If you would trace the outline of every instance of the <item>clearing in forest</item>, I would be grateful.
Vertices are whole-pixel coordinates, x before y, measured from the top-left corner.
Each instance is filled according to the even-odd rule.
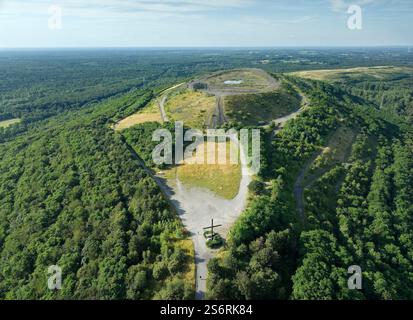
[[[5,120],[4,121],[0,121],[0,128],[6,128],[14,124],[20,123],[21,121],[21,119],[17,118],[13,119]]]
[[[148,104],[145,108],[138,112],[118,122],[114,127],[115,130],[120,131],[131,127],[135,125],[144,123],[149,122],[157,122],[162,123],[162,119],[157,102],[154,100]]]
[[[360,81],[389,81],[402,78],[412,77],[413,73],[413,68],[386,66],[381,66],[377,67],[363,67],[344,69],[334,69],[318,70],[294,72],[290,74],[303,78],[314,80],[321,80],[333,82]]]
[[[202,151],[190,160],[195,162],[195,158],[203,160],[203,163],[193,164],[188,163],[179,165],[170,169],[165,172],[165,175],[168,180],[173,181],[177,178],[181,181],[180,182],[188,187],[194,187],[203,188],[213,192],[224,199],[233,199],[238,193],[241,180],[241,164],[230,164],[230,153],[231,143],[227,142],[226,145],[226,164],[218,164],[218,151],[220,147],[220,143],[213,144],[206,142],[201,146]],[[215,148],[215,160],[216,164],[207,164],[208,157],[214,157],[214,146]]]

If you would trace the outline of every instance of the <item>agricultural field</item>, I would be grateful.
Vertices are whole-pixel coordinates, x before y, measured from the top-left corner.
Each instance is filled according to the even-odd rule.
[[[215,111],[216,103],[216,98],[213,96],[206,93],[187,90],[171,96],[166,102],[165,109],[169,119],[175,121],[182,121],[186,127],[197,129],[202,129],[208,126]]]
[[[237,164],[230,164],[231,143],[227,143],[226,164],[218,164],[218,158],[219,143],[216,144],[215,154],[216,164],[207,164],[207,160],[209,157],[213,157],[213,147],[209,148],[208,143],[205,142],[200,154],[196,155],[197,159],[203,159],[204,163],[202,164],[188,164],[196,161],[195,157],[191,159],[184,164],[179,165],[170,169],[165,172],[166,177],[171,180],[178,178],[182,183],[188,187],[194,187],[203,188],[213,192],[224,199],[233,199],[238,193],[241,177],[241,165]]]
[[[389,81],[412,77],[413,73],[413,68],[388,66],[380,66],[376,67],[363,67],[344,69],[331,69],[294,72],[290,74],[303,78],[314,80],[320,80],[332,82],[361,81]]]
[[[138,124],[142,124],[148,122],[156,122],[163,123],[162,118],[159,109],[157,101],[153,100],[142,110],[118,122],[114,127],[115,130],[118,131],[124,130]]]
[[[14,124],[22,122],[21,121],[21,119],[20,119],[17,118],[8,120],[0,121],[0,128],[6,128]]]

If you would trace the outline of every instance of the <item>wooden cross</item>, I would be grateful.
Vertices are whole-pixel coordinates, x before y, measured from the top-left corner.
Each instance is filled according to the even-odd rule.
[[[215,220],[211,219],[211,226],[204,228],[202,229],[206,230],[211,229],[211,234],[210,238],[212,239],[214,238],[216,234],[214,232],[214,228],[222,226],[223,225],[214,225],[214,221]]]

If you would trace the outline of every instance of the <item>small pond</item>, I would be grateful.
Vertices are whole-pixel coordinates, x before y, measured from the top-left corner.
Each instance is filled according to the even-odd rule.
[[[241,80],[228,80],[223,82],[225,83],[223,84],[230,85],[238,85],[243,83],[243,81]]]

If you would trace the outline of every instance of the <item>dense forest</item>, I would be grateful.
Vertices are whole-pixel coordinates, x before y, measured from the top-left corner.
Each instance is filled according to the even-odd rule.
[[[132,158],[120,135],[116,135],[109,127],[110,119],[100,114],[116,114],[129,101],[124,97],[101,104],[97,112],[93,108],[65,117],[58,117],[40,131],[0,145],[0,221],[0,297],[8,299],[52,298],[111,299],[189,298],[193,296],[193,285],[184,279],[191,264],[185,243],[187,235],[176,215],[154,182]],[[44,281],[49,265],[59,265],[64,273],[63,289],[56,293],[47,289]]]
[[[412,222],[413,198],[410,186],[413,181],[413,157],[412,132],[402,130],[395,124],[386,120],[388,114],[377,111],[375,106],[338,88],[321,82],[290,79],[311,97],[311,108],[287,125],[271,142],[264,145],[263,156],[266,160],[258,179],[272,186],[255,190],[250,205],[232,229],[226,251],[209,263],[208,296],[215,299],[413,299],[412,271],[413,261]],[[350,126],[359,132],[348,162],[336,165],[328,170],[309,188],[305,190],[306,216],[301,220],[296,210],[293,194],[294,182],[300,170],[316,151],[319,146],[325,145],[329,134],[342,125]],[[348,276],[347,269],[353,265],[359,265],[364,272],[363,291],[349,290],[347,284]],[[269,141],[273,133],[267,132]],[[400,123],[401,128],[406,128],[405,123]]]
[[[1,51],[0,59],[0,121],[17,118],[23,122],[0,129],[0,299],[193,299],[194,293],[193,250],[187,233],[175,212],[154,181],[133,157],[129,145],[151,166],[151,132],[160,125],[151,123],[134,127],[120,134],[111,129],[115,122],[136,112],[167,87],[212,71],[240,67],[259,67],[275,73],[314,69],[382,65],[411,66],[411,54],[399,49],[342,49],[295,50],[291,49],[267,50],[111,50]],[[233,227],[225,247],[209,264],[208,297],[214,299],[413,299],[413,192],[412,77],[376,81],[364,80],[331,84],[284,75],[284,79],[308,97],[311,106],[279,131],[271,125],[262,131],[262,158],[261,171],[250,188],[250,199],[248,207]],[[357,133],[348,160],[329,164],[311,187],[304,190],[305,216],[299,216],[294,195],[294,183],[302,168],[326,145],[334,131],[345,126]],[[49,265],[60,265],[63,270],[63,290],[47,291],[45,279]],[[363,290],[357,291],[347,289],[348,269],[352,265],[359,265],[363,271]]]

